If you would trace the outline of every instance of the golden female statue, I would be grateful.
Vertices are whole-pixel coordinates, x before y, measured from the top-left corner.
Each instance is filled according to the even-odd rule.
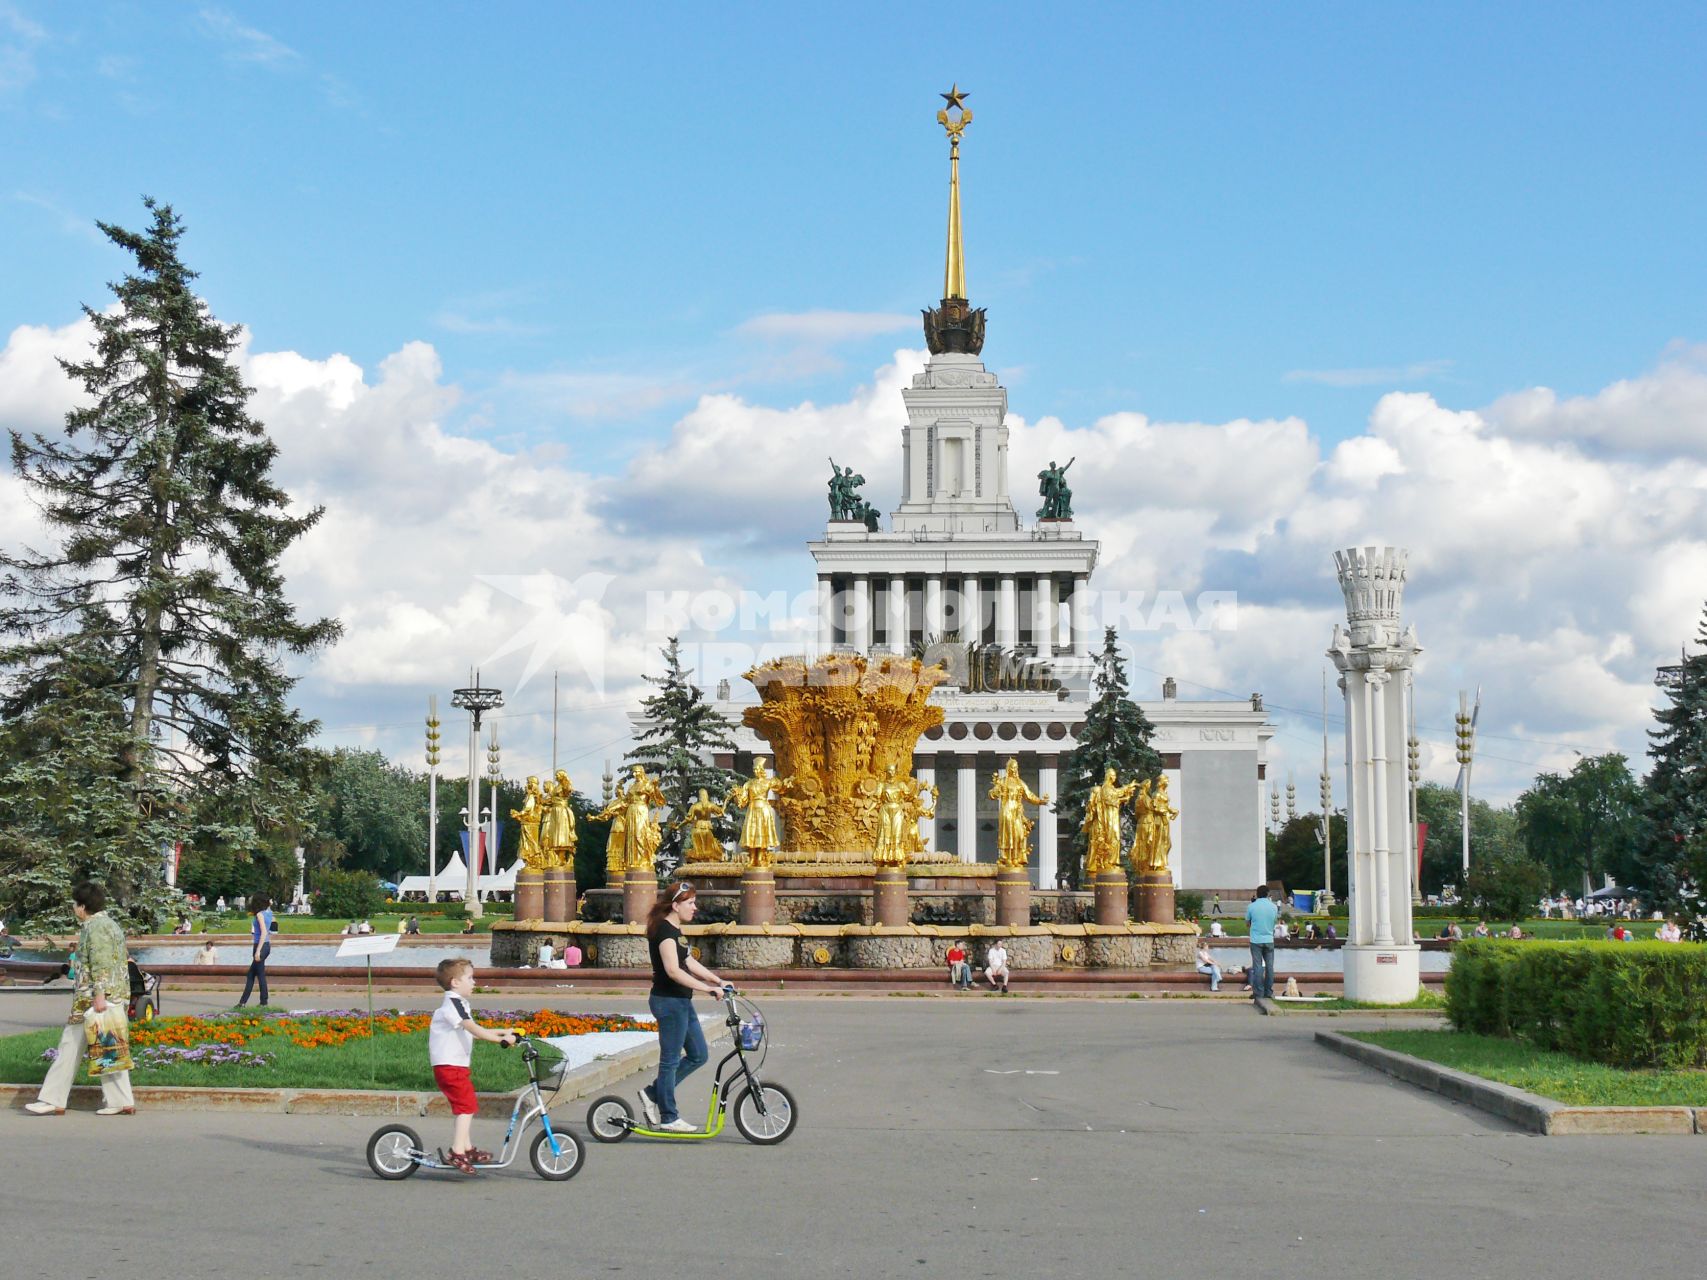
[[[677,829],[691,825],[690,844],[685,860],[689,862],[714,862],[723,860],[724,851],[715,831],[714,820],[725,815],[726,807],[710,801],[707,790],[701,788],[697,802],[690,806],[682,820],[674,825]]]
[[[998,801],[998,865],[1004,867],[1023,867],[1027,865],[1030,851],[1029,837],[1033,824],[1025,815],[1023,805],[1046,806],[1051,802],[1048,792],[1040,796],[1034,794],[1020,776],[1017,759],[1010,758],[1003,774],[996,776],[988,796]]]
[[[1135,806],[1139,815],[1137,832],[1131,854],[1133,868],[1150,873],[1166,874],[1169,870],[1169,855],[1171,851],[1171,822],[1179,817],[1179,811],[1170,805],[1167,779],[1164,774],[1156,780],[1153,794],[1147,780],[1141,788]]]
[[[567,771],[557,770],[553,784],[547,784],[544,795],[545,816],[541,828],[540,841],[551,861],[552,866],[560,868],[571,865],[578,838],[574,814],[570,805],[572,786]]]
[[[610,828],[607,843],[607,876],[614,876],[624,872],[624,859],[626,844],[626,814],[627,796],[619,784],[614,790],[613,798],[599,813],[590,816],[589,821],[610,823]]]
[[[1138,788],[1137,781],[1122,786],[1117,784],[1115,769],[1106,768],[1104,781],[1092,790],[1087,799],[1085,816],[1082,827],[1087,836],[1087,849],[1084,871],[1088,877],[1107,871],[1118,870],[1122,845],[1120,818],[1122,807]]]
[[[540,838],[543,813],[539,780],[537,776],[529,776],[526,780],[526,789],[522,809],[510,811],[510,817],[519,823],[520,837],[519,855],[523,863],[531,870],[544,870],[549,864],[549,856],[542,846]]]
[[[746,853],[749,867],[763,867],[771,865],[771,851],[780,844],[775,809],[771,801],[772,794],[780,795],[788,789],[791,781],[778,778],[768,772],[766,757],[755,759],[753,776],[748,782],[737,785],[729,794],[728,803],[734,807],[747,810],[738,844]]]
[[[924,853],[924,844],[920,829],[921,820],[935,817],[937,799],[940,793],[934,783],[925,783],[912,779],[916,792],[912,799],[908,829],[910,854]]]
[[[649,777],[642,766],[635,765],[626,797],[625,813],[626,823],[626,869],[654,872],[654,858],[662,836],[661,826],[653,816],[652,808],[665,806],[666,801],[655,779]]]
[[[918,785],[911,777],[903,779],[898,776],[897,767],[892,762],[886,768],[884,777],[878,788],[878,825],[874,864],[880,867],[900,867],[906,864],[908,854],[917,841]]]

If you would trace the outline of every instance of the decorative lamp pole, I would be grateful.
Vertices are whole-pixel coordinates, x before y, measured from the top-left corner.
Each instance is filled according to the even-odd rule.
[[[1278,831],[1281,824],[1281,802],[1278,784],[1271,784],[1270,795],[1270,821],[1271,829]]]
[[[436,791],[438,768],[440,761],[440,721],[437,711],[437,694],[429,696],[429,711],[426,721],[426,744],[425,757],[429,772],[429,845],[428,849],[429,879],[428,902],[436,902],[436,850],[437,814]]]
[[[467,875],[464,903],[473,918],[480,918],[483,913],[478,895],[479,841],[479,738],[482,714],[504,706],[501,690],[481,686],[477,670],[472,687],[453,690],[452,705],[471,713],[468,758],[468,802],[464,811],[468,846]]]
[[[1322,691],[1324,731],[1322,771],[1319,775],[1319,790],[1322,809],[1320,836],[1324,851],[1323,895],[1325,902],[1331,905],[1333,901],[1331,867],[1331,838],[1332,784],[1330,766],[1327,703],[1327,676],[1324,670]]]
[[[1455,717],[1456,737],[1456,757],[1460,767],[1458,786],[1461,795],[1462,873],[1465,884],[1461,888],[1461,896],[1467,888],[1470,856],[1470,788],[1476,721],[1479,714],[1479,689],[1474,709],[1470,708],[1468,691],[1461,690],[1459,711]]]
[[[497,729],[495,724],[490,731],[489,743],[487,753],[487,776],[490,786],[489,826],[487,840],[488,864],[492,869],[491,874],[500,873],[498,840],[499,826],[499,787],[501,776],[501,751]]]
[[[1286,812],[1288,825],[1298,818],[1297,800],[1297,789],[1294,781],[1289,778],[1286,788]]]
[[[1415,697],[1413,684],[1411,691],[1409,711],[1409,734],[1407,746],[1411,850],[1410,855],[1411,864],[1415,868],[1412,886],[1412,905],[1421,905],[1422,897],[1420,885],[1421,855],[1418,839],[1419,826],[1418,791],[1420,776],[1420,742],[1416,733],[1415,718]]]

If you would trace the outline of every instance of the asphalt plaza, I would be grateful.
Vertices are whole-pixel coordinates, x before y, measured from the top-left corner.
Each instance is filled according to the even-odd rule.
[[[1248,1006],[1111,998],[775,996],[758,992],[774,1031],[765,1074],[794,1089],[803,1111],[799,1130],[779,1148],[751,1147],[731,1131],[710,1144],[589,1143],[585,1171],[566,1185],[545,1184],[523,1167],[477,1178],[424,1173],[399,1184],[374,1179],[362,1156],[373,1118],[175,1112],[104,1120],[86,1112],[46,1119],[0,1112],[8,1185],[0,1209],[9,1274],[114,1274],[193,1277],[306,1270],[449,1276],[498,1268],[536,1274],[958,1275],[1272,1275],[1352,1269],[1396,1275],[1598,1275],[1627,1269],[1694,1274],[1707,1142],[1687,1137],[1540,1138],[1331,1054],[1312,1042],[1317,1028],[1351,1029],[1357,1019],[1259,1015]],[[64,1016],[62,996],[0,992],[0,1031],[41,1027]],[[574,998],[572,993],[542,1003],[603,1011],[635,1010],[638,997]],[[684,1114],[699,1115],[710,1070],[683,1085]],[[298,1008],[348,1004],[346,994],[288,996]],[[212,997],[184,997],[169,1012],[218,1004]],[[585,1103],[573,1103],[555,1117],[579,1125]],[[419,1131],[436,1144],[445,1121],[425,1120]],[[543,1002],[504,994],[484,1002],[510,1006]]]

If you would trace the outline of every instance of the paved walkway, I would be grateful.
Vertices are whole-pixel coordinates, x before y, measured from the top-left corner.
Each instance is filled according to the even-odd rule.
[[[375,1122],[337,1117],[146,1114],[127,1120],[0,1113],[0,1145],[9,1159],[4,1209],[8,1274],[59,1274],[66,1255],[61,1231],[18,1231],[18,1224],[71,1221],[77,1202],[101,1205],[101,1228],[77,1235],[80,1273],[228,1278],[244,1254],[271,1274],[298,1267],[444,1277],[497,1267],[519,1274],[990,1276],[1386,1274],[1396,1277],[1549,1275],[1692,1274],[1698,1269],[1700,1187],[1707,1178],[1707,1143],[1693,1138],[1537,1138],[1364,1069],[1311,1043],[1320,1018],[1190,1002],[820,997],[769,999],[774,1042],[766,1072],[799,1094],[802,1127],[779,1149],[752,1148],[734,1135],[703,1145],[589,1144],[587,1169],[568,1185],[545,1184],[523,1169],[471,1180],[424,1174],[401,1184],[379,1183],[366,1169],[361,1149]],[[0,993],[0,1032],[52,1023],[62,1002],[24,993]],[[621,1010],[634,1002],[621,998],[549,1003]],[[452,1257],[451,1238],[490,1255],[485,1263]],[[699,1076],[683,1089],[696,1103],[707,1080]]]

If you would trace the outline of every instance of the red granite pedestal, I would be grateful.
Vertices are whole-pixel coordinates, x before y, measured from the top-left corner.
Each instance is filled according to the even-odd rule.
[[[908,879],[905,871],[898,867],[883,867],[876,870],[873,879],[873,921],[876,925],[894,927],[905,926],[910,921],[910,905]]]
[[[566,868],[552,868],[544,872],[544,920],[552,922],[563,922],[574,919],[575,891],[573,872]]]
[[[774,872],[769,867],[748,867],[742,873],[740,883],[739,923],[744,926],[768,925],[774,922],[776,906],[776,884]]]
[[[1004,867],[998,871],[996,882],[996,900],[995,923],[1000,926],[1023,927],[1030,925],[1031,886],[1027,870],[1017,867]]]
[[[1106,927],[1123,925],[1128,922],[1128,883],[1124,872],[1117,869],[1098,873],[1093,879],[1094,905],[1094,924]]]
[[[540,920],[544,918],[544,876],[542,872],[529,868],[524,868],[517,875],[514,918],[519,921],[528,920]]]
[[[1139,922],[1163,924],[1173,922],[1175,918],[1175,891],[1170,874],[1145,872],[1137,876],[1133,886],[1133,918]]]
[[[623,921],[632,924],[645,922],[648,912],[658,897],[658,890],[655,878],[642,870],[630,869],[625,876],[622,886],[623,896]]]

